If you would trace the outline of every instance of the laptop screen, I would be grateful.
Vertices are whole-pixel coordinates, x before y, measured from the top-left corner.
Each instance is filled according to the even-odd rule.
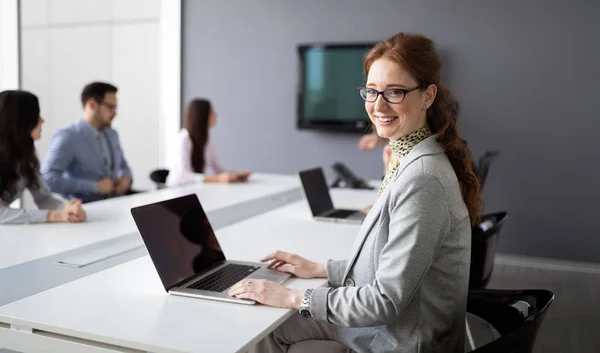
[[[307,200],[311,209],[313,216],[317,216],[326,211],[333,209],[333,205],[326,182],[325,177],[321,168],[312,169],[299,172],[299,174]]]
[[[226,259],[215,236],[212,227],[195,194],[134,208],[131,211],[136,224],[165,289],[168,290],[177,284],[209,268],[219,262]]]

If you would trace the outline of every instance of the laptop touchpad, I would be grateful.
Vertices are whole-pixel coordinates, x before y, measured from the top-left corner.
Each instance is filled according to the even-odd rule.
[[[278,272],[280,271],[265,268],[261,268],[261,269],[253,273],[249,276],[246,278],[250,278],[265,279],[271,281],[280,283],[282,282],[291,276],[290,274],[286,273]]]

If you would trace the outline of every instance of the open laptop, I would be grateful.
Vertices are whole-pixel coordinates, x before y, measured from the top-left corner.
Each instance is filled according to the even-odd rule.
[[[164,287],[169,294],[248,304],[255,304],[256,301],[231,297],[226,293],[232,285],[245,278],[265,279],[279,283],[284,282],[291,275],[267,268],[265,264],[227,260],[221,248],[208,219],[196,195],[189,195],[138,207],[132,208],[131,213]]]
[[[366,216],[358,210],[339,209],[335,209],[330,196],[329,191],[322,168],[315,168],[307,170],[300,171],[299,176],[302,184],[305,197],[308,203],[314,218],[320,220],[353,223],[361,223]]]

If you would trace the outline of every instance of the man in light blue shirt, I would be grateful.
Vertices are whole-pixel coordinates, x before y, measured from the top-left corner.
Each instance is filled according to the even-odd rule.
[[[111,84],[100,82],[94,82],[87,85],[83,90],[81,97],[83,108],[83,118],[67,127],[56,132],[52,138],[49,151],[41,169],[43,178],[53,192],[61,194],[67,198],[78,198],[85,202],[90,202],[131,193],[132,174],[123,153],[117,132],[110,127],[117,113],[117,88]]]

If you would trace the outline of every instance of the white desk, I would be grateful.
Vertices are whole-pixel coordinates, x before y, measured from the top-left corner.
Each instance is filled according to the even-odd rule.
[[[46,224],[24,225],[0,225],[0,269],[58,253],[74,249],[131,233],[137,230],[130,213],[130,208],[192,193],[197,194],[206,211],[210,211],[265,196],[300,187],[300,183],[296,176],[286,175],[257,174],[251,176],[248,183],[238,184],[205,184],[201,183],[149,192],[91,203],[84,206],[88,216],[88,221],[80,224]]]
[[[242,352],[258,341],[294,313],[289,310],[269,308],[261,305],[251,306],[167,295],[149,258],[145,256],[140,258],[12,303],[0,307],[0,347],[25,352],[157,352]],[[293,251],[313,260],[322,262],[329,258],[348,259],[359,225],[313,221],[309,216],[306,204],[302,201],[220,229],[216,233],[227,258],[256,261],[269,252],[278,249]],[[365,207],[377,193],[346,190],[331,190],[336,207]],[[315,287],[325,282],[321,279],[313,280],[293,279],[285,285],[296,288]],[[26,333],[11,329],[11,325],[25,328]]]

